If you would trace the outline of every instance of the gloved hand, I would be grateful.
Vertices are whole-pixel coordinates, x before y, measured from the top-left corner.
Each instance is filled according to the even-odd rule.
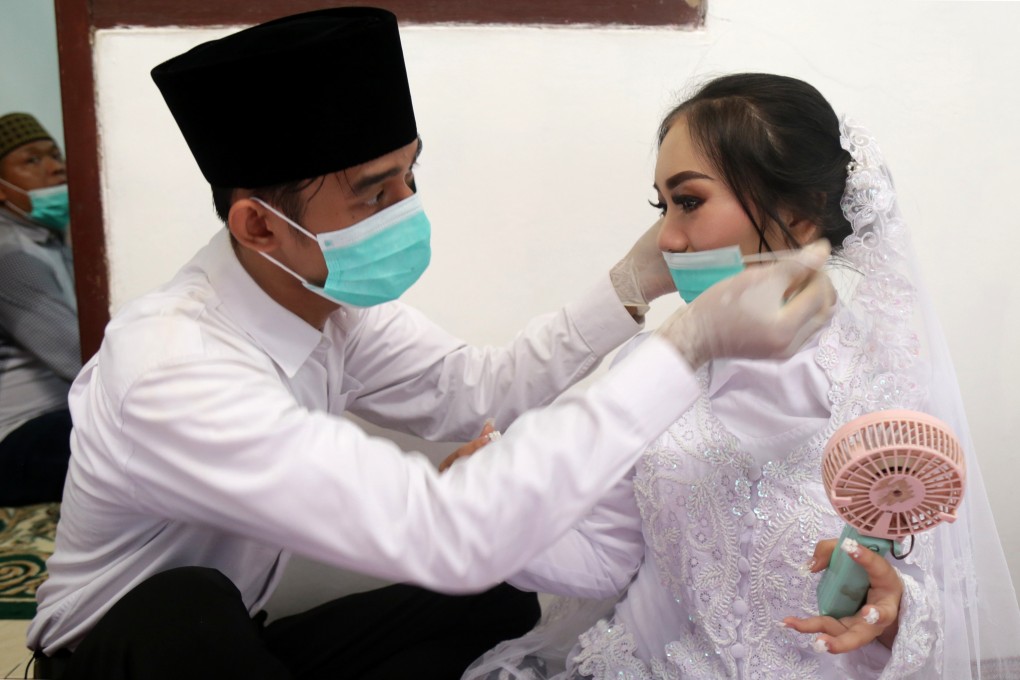
[[[819,271],[831,252],[829,243],[823,240],[809,245],[793,256],[770,265],[754,266],[733,277],[713,285],[689,305],[678,310],[655,333],[674,344],[693,369],[712,359],[728,357],[757,358],[785,358],[793,355],[807,339],[828,322],[834,311],[836,292],[827,276]]]
[[[635,243],[625,257],[618,262],[611,270],[610,277],[618,296],[625,306],[635,308],[641,316],[647,311],[649,302],[662,295],[676,291],[675,285],[658,244],[658,237],[662,219],[661,217]]]

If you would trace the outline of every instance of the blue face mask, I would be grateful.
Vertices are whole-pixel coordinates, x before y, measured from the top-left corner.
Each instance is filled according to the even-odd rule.
[[[744,268],[741,252],[738,246],[732,246],[712,250],[688,253],[680,253],[662,252],[675,284],[682,298],[689,303],[714,284],[740,273]]]
[[[31,211],[26,213],[8,202],[8,206],[29,219],[59,232],[65,231],[69,222],[69,208],[68,193],[66,184],[26,191],[0,178],[0,182],[12,189],[28,196],[31,203]]]
[[[360,307],[368,307],[397,299],[418,280],[430,262],[430,224],[423,210],[419,196],[415,194],[354,225],[340,230],[314,235],[258,198],[254,199],[302,233],[318,242],[327,266],[327,278],[323,286],[316,286],[266,254],[262,254],[303,282],[306,288],[332,301]]]

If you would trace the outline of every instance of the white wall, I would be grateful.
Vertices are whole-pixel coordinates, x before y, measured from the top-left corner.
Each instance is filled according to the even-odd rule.
[[[0,115],[16,111],[29,113],[35,116],[63,150],[64,144],[54,9],[52,0],[0,0]]]
[[[434,228],[434,264],[406,298],[471,343],[503,343],[533,314],[558,306],[606,271],[655,216],[649,206],[655,131],[660,118],[691,78],[744,70],[774,71],[807,79],[825,93],[838,111],[847,112],[874,130],[890,161],[954,355],[990,493],[1015,580],[1020,580],[1020,498],[1012,478],[1020,420],[1012,387],[1020,384],[1020,360],[1015,349],[1020,331],[1020,284],[1012,273],[1020,242],[1020,219],[1014,206],[1020,181],[1020,40],[1020,3],[980,2],[711,0],[704,30],[489,27],[405,27],[402,34],[424,148],[417,180]],[[96,34],[96,61],[113,306],[168,278],[218,227],[207,189],[147,72],[158,62],[226,31],[113,29]],[[650,317],[653,325],[669,311],[671,303],[659,302]],[[273,83],[266,82],[264,96],[273,97]]]

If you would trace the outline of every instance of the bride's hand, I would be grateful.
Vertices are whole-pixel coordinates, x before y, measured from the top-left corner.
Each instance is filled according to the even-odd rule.
[[[882,556],[858,544],[855,551],[847,550],[849,556],[867,572],[871,585],[864,605],[855,615],[836,619],[825,615],[805,618],[789,617],[783,619],[783,624],[801,633],[816,634],[814,647],[817,652],[843,653],[857,649],[877,639],[885,646],[891,648],[898,629],[899,609],[903,588],[898,571]],[[827,567],[832,553],[836,546],[836,539],[818,542],[811,565],[811,572],[817,572]],[[842,549],[853,548],[854,542]]]
[[[468,457],[472,455],[478,450],[499,437],[499,433],[495,429],[491,419],[485,423],[479,437],[465,444],[443,460],[438,467],[438,472],[443,473],[459,459]]]

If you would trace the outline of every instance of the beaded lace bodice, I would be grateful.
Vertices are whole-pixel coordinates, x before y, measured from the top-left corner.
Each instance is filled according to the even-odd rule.
[[[782,458],[778,456],[761,466],[740,449],[739,442],[712,414],[709,400],[705,397],[641,459],[634,482],[646,540],[646,564],[653,565],[672,600],[663,603],[680,608],[692,624],[665,649],[664,658],[651,665],[655,676],[667,678],[688,674],[736,677],[738,663],[756,670],[747,677],[785,677],[816,677],[818,659],[797,653],[797,638],[779,632],[774,623],[786,615],[804,615],[812,610],[814,596],[813,579],[801,571],[817,540],[838,533],[838,525],[817,481],[822,441],[815,439]]]
[[[922,666],[934,643],[936,587],[931,572],[931,537],[920,535],[904,569],[920,578],[903,575],[912,605],[902,613],[896,653],[882,671],[887,651],[872,648],[861,655],[818,655],[810,648],[811,638],[776,625],[784,616],[815,616],[817,577],[804,569],[818,540],[836,536],[843,526],[826,499],[819,472],[823,448],[834,430],[858,408],[842,397],[868,390],[859,380],[864,353],[849,328],[853,323],[849,313],[841,313],[821,337],[813,359],[830,379],[829,395],[833,410],[828,423],[791,452],[778,450],[763,464],[742,449],[740,441],[715,415],[707,393],[645,453],[638,465],[633,483],[646,544],[645,557],[636,580],[656,578],[663,596],[621,607],[611,622],[602,621],[580,636],[580,653],[573,659],[579,672],[590,677],[653,680],[688,678],[780,678],[905,677]],[[627,618],[634,611],[680,625],[648,659],[640,659]],[[632,587],[629,599],[648,591]],[[701,373],[702,387],[708,389],[708,372]]]

